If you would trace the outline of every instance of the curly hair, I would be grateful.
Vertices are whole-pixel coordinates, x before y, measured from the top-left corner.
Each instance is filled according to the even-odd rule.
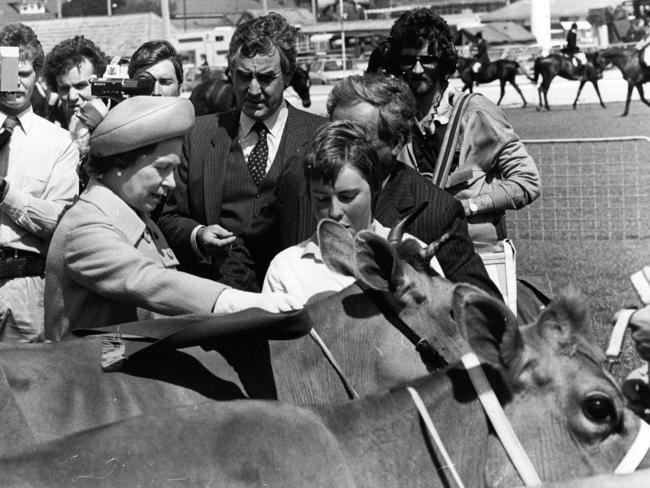
[[[176,77],[179,84],[183,83],[183,72],[182,63],[174,47],[167,40],[153,40],[144,43],[134,52],[130,60],[128,68],[128,74],[131,79],[139,70],[149,68],[164,60],[169,60],[173,65]]]
[[[49,86],[54,90],[58,90],[56,77],[81,64],[85,57],[93,65],[94,73],[98,76],[102,76],[106,68],[106,60],[105,55],[91,40],[87,39],[83,36],[75,36],[74,38],[66,39],[58,44],[49,52],[45,58],[45,67],[44,72],[45,78]]]
[[[392,156],[386,146],[369,133],[365,125],[352,121],[342,120],[328,123],[321,127],[314,135],[313,140],[307,145],[304,162],[304,168],[307,184],[313,181],[321,181],[325,184],[333,186],[344,167],[348,165],[356,169],[365,181],[369,184],[372,196],[373,208],[380,192],[383,179],[381,168],[387,165],[385,158],[392,160]]]
[[[392,26],[389,39],[390,47],[387,54],[386,68],[394,75],[401,75],[401,73],[394,72],[397,58],[403,48],[421,48],[425,42],[429,42],[428,52],[440,57],[443,77],[447,78],[456,71],[457,55],[454,43],[454,37],[448,23],[430,8],[416,8],[401,15]]]
[[[327,110],[330,117],[336,108],[343,107],[352,107],[364,101],[378,109],[378,118],[377,137],[394,149],[399,143],[409,139],[412,126],[416,113],[416,104],[415,99],[409,87],[404,81],[392,76],[386,76],[381,73],[350,76],[336,84],[330,92],[327,102]]]
[[[21,23],[12,23],[6,25],[0,29],[0,46],[10,46],[19,47],[19,60],[25,62],[31,62],[36,73],[40,72],[43,66],[44,60],[44,53],[41,44],[32,28]]]
[[[283,16],[273,12],[267,15],[253,19],[238,26],[234,33],[230,43],[228,58],[231,67],[238,54],[251,58],[259,54],[270,55],[277,49],[280,55],[281,67],[286,80],[290,80],[295,70],[297,53],[296,43],[297,29],[291,26]]]

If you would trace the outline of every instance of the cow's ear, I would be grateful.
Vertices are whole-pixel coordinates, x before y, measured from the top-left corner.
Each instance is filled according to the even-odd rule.
[[[348,230],[340,224],[330,219],[323,219],[318,223],[317,234],[318,242],[323,260],[328,267],[334,271],[347,276],[355,276],[354,253],[354,239]]]
[[[496,367],[504,366],[514,371],[520,367],[524,349],[524,342],[518,327],[517,320],[508,307],[502,302],[482,292],[468,292],[462,287],[456,287],[454,291],[453,304],[454,317],[461,330],[461,333],[468,342],[475,353],[484,361]]]
[[[361,231],[356,234],[354,241],[354,251],[356,266],[356,278],[370,288],[381,291],[398,291],[407,284],[403,265],[397,254],[396,250],[383,238],[369,231]]]
[[[560,291],[557,298],[547,307],[543,310],[538,319],[536,325],[539,335],[551,349],[559,353],[565,353],[572,354],[576,347],[579,335],[590,336],[589,315],[585,298],[574,286]]]

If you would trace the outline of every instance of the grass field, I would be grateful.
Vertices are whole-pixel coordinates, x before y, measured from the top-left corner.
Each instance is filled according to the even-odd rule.
[[[640,304],[628,277],[645,265],[650,265],[650,246],[647,240],[633,241],[566,241],[524,242],[516,243],[517,251],[517,273],[522,274],[547,272],[556,292],[569,285],[574,285],[582,291],[591,310],[592,322],[592,332],[601,346],[605,349],[612,326],[611,320],[614,313],[625,306]],[[616,376],[624,376],[627,372],[640,364],[639,359],[632,347],[631,340],[627,338],[621,365]]]
[[[601,346],[605,346],[611,331],[611,319],[614,312],[627,305],[640,305],[629,279],[630,274],[650,264],[650,239],[572,239],[565,237],[545,240],[516,240],[518,274],[547,272],[556,291],[564,286],[573,284],[583,291],[592,312],[593,332]],[[558,107],[549,112],[537,112],[533,109],[507,109],[506,114],[521,137],[527,139],[601,137],[642,135],[650,137],[650,110],[639,102],[632,102],[630,116],[625,118],[619,117],[624,104],[612,104],[605,110],[596,105],[583,105],[574,110],[569,107]],[[619,377],[640,363],[628,336],[621,366],[616,373]],[[639,154],[632,163],[625,163],[615,171],[639,171],[650,175],[650,155]],[[598,221],[600,217],[596,213],[608,204],[604,195],[589,195],[592,202],[592,220]],[[598,172],[577,176],[581,168],[576,164],[573,172],[567,178],[586,184],[588,179],[600,181]],[[646,226],[649,201],[648,186],[641,185],[640,198],[644,199],[645,209],[638,217]],[[548,172],[544,158],[540,158],[543,195],[545,182],[544,173]],[[556,175],[553,182],[550,177],[546,180],[547,187],[555,184],[563,178]],[[569,153],[569,162],[581,160],[579,155]],[[601,170],[606,173],[612,167],[606,163]],[[620,188],[621,193],[625,192],[627,188]]]

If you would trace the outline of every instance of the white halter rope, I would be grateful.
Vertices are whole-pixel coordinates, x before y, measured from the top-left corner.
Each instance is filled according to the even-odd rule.
[[[542,482],[506,416],[480,365],[478,357],[473,352],[464,355],[461,360],[467,371],[471,381],[478,394],[479,400],[492,425],[515,468],[526,486],[540,486]],[[628,474],[635,471],[650,449],[650,425],[640,418],[640,427],[636,439],[615,470],[614,474]],[[438,450],[441,454],[455,482],[459,488],[465,488],[454,466],[435,427],[428,411],[421,398],[415,389],[408,387],[409,392],[428,431]]]

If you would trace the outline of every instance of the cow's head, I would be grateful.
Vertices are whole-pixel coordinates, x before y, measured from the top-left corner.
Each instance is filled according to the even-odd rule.
[[[361,287],[371,290],[406,323],[431,342],[447,362],[458,360],[457,328],[451,316],[453,289],[458,288],[460,293],[482,293],[479,289],[470,285],[455,285],[437,275],[428,263],[440,244],[435,242],[423,249],[420,243],[411,239],[401,240],[401,236],[393,234],[389,237],[393,243],[369,231],[360,231],[353,237],[345,227],[333,221],[325,219],[319,223],[317,234],[323,260],[330,268],[342,274],[355,277]]]
[[[634,440],[640,425],[639,420],[626,405],[625,400],[615,380],[605,369],[605,355],[593,342],[585,299],[573,288],[559,294],[559,298],[546,308],[535,323],[520,328],[510,310],[502,303],[484,294],[454,294],[454,315],[463,334],[483,361],[500,370],[511,395],[505,408],[508,417],[540,477],[547,482],[599,473],[612,473]],[[485,475],[489,486],[518,486],[521,482],[499,441],[491,437]],[[650,462],[646,456],[642,466],[648,466]]]

